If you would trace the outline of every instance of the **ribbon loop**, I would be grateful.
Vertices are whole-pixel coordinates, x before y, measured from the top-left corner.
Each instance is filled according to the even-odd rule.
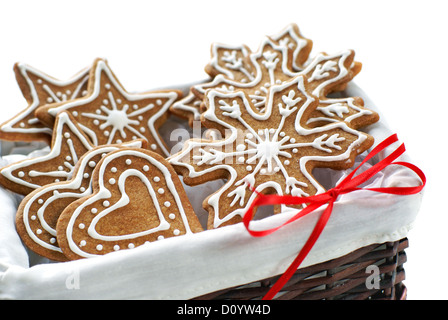
[[[307,197],[297,197],[289,195],[265,195],[257,192],[257,196],[247,211],[243,218],[243,222],[248,232],[253,236],[259,237],[271,234],[284,226],[293,222],[304,216],[312,213],[323,205],[328,205],[319,218],[311,234],[293,262],[285,272],[272,287],[263,299],[272,299],[281,289],[292,276],[311,250],[325,227],[332,213],[333,207],[340,195],[359,190],[365,190],[376,192],[398,195],[410,195],[418,193],[423,189],[426,184],[426,178],[423,172],[416,166],[407,162],[393,162],[406,151],[403,143],[389,155],[368,169],[356,176],[355,173],[369,160],[392,144],[398,141],[397,135],[393,134],[376,146],[354,170],[343,179],[338,185],[324,193]],[[254,209],[259,206],[270,205],[275,205],[277,204],[294,205],[307,204],[304,208],[300,210],[291,218],[283,224],[277,227],[271,229],[260,231],[251,230],[249,226],[254,214]],[[410,187],[395,187],[363,188],[359,187],[362,183],[366,182],[382,170],[391,164],[404,166],[415,172],[422,181],[421,185]]]

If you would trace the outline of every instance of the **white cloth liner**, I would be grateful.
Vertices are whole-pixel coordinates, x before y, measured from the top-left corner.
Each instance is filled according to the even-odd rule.
[[[24,247],[15,229],[14,222],[17,207],[22,198],[1,188],[0,199],[2,206],[0,214],[0,299],[187,299],[218,290],[248,283],[282,273],[289,266],[308,237],[323,208],[281,229],[270,236],[259,238],[251,237],[241,223],[188,236],[175,237],[141,246],[134,249],[111,253],[100,257],[61,263],[52,262],[37,256]],[[341,196],[335,205],[331,218],[316,244],[303,263],[303,267],[333,259],[370,244],[397,240],[406,237],[418,213],[422,198],[422,193],[406,196],[397,196],[364,191],[360,191]],[[390,166],[365,185],[371,187],[414,186],[421,182],[411,170],[398,166]],[[393,133],[375,105],[353,81],[345,90],[344,95],[362,97],[367,107],[380,113],[381,121],[370,126],[365,131],[374,136],[376,145]],[[202,223],[208,218],[202,206],[202,200],[223,182],[218,181],[195,187],[184,186]],[[277,225],[294,213],[283,213],[252,222],[252,228],[268,228]],[[328,179],[325,183],[332,185],[351,171],[322,171],[315,173]],[[0,162],[0,166],[22,159],[24,155],[15,154],[3,157]],[[399,145],[395,144],[380,154],[381,159]],[[182,126],[180,122],[169,125],[165,132],[171,132],[177,126]],[[399,160],[412,162],[405,153]],[[358,171],[365,170],[370,164]]]

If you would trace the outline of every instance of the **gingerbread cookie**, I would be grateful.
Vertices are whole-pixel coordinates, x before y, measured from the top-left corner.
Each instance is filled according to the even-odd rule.
[[[234,87],[234,83],[240,84],[258,83],[262,74],[262,68],[267,67],[272,67],[275,60],[280,58],[265,52],[266,64],[259,65],[256,56],[263,55],[262,48],[256,52],[252,53],[248,46],[242,45],[236,46],[217,43],[211,45],[211,61],[206,65],[205,70],[212,78],[220,77],[211,83],[207,82],[204,89],[200,86],[192,89],[189,95],[174,104],[171,108],[172,113],[180,117],[188,119],[191,127],[193,122],[200,120],[200,107],[203,100],[203,93],[214,86],[220,86],[224,89],[230,90]],[[267,37],[272,43],[284,49],[280,53],[282,61],[279,66],[286,68],[288,73],[302,70],[301,65],[307,60],[312,47],[312,41],[302,36],[296,24],[290,24],[283,30],[277,34],[271,37]],[[223,79],[230,80],[229,84],[225,83]],[[274,59],[269,66],[269,59]]]
[[[211,62],[205,66],[206,73],[213,78],[221,74],[230,79],[241,82],[251,82],[254,78],[254,69],[248,60],[248,57],[250,53],[250,48],[245,45],[234,46],[226,45],[219,43],[213,43],[211,47]]]
[[[359,97],[329,98],[328,95],[333,92],[344,90],[351,79],[361,71],[361,63],[354,61],[354,51],[350,50],[346,50],[336,54],[330,55],[323,53],[316,55],[307,67],[298,74],[306,76],[310,85],[311,93],[319,98],[319,104],[307,121],[307,125],[311,127],[318,127],[330,123],[342,121],[346,122],[351,128],[358,129],[373,124],[379,120],[379,115],[372,110],[365,108],[363,99]]]
[[[181,91],[175,90],[165,90],[135,94],[127,93],[104,59],[97,59],[92,68],[90,74],[89,86],[85,97],[64,103],[53,104],[41,107],[36,110],[36,116],[43,122],[49,126],[53,126],[54,118],[60,111],[68,111],[92,141],[94,145],[100,145],[125,142],[140,139],[147,140],[150,149],[164,156],[170,155],[167,148],[157,129],[169,118],[169,108],[173,102],[181,96]]]
[[[58,242],[64,254],[70,259],[89,258],[115,251],[137,247],[147,243],[170,237],[190,234],[203,231],[176,173],[167,161],[159,155],[148,150],[140,149],[122,149],[108,154],[100,161],[94,171],[92,178],[93,194],[82,198],[70,204],[61,214],[56,226]]]
[[[200,115],[203,111],[203,105],[204,95],[207,90],[214,89],[229,92],[244,90],[251,99],[253,104],[259,112],[263,113],[266,100],[266,96],[270,86],[283,83],[299,75],[307,76],[312,88],[312,93],[320,99],[323,105],[316,109],[312,118],[308,124],[310,126],[319,126],[323,124],[338,121],[345,121],[354,128],[359,128],[378,121],[378,115],[374,112],[365,108],[361,98],[350,98],[327,101],[327,95],[332,92],[344,90],[346,86],[361,69],[361,63],[354,61],[354,50],[347,50],[331,55],[321,53],[305,64],[312,47],[312,42],[300,35],[298,28],[294,25],[290,25],[277,35],[264,38],[257,51],[252,53],[246,46],[233,47],[215,43],[212,47],[212,61],[205,69],[214,77],[211,81],[193,86],[189,95],[174,104],[171,108],[172,112],[181,117],[188,118],[191,126],[193,121],[200,119]]]
[[[211,82],[194,86],[190,90],[202,101],[206,91],[212,89],[228,92],[243,90],[250,98],[257,111],[261,113],[265,112],[264,108],[269,87],[275,84],[281,84],[299,75],[307,76],[309,87],[313,95],[317,96],[321,104],[314,112],[313,118],[318,118],[320,122],[310,121],[307,125],[318,126],[324,122],[345,121],[355,129],[378,121],[378,115],[374,112],[364,108],[362,98],[346,98],[330,99],[331,103],[327,102],[327,95],[335,91],[343,90],[351,79],[360,71],[361,65],[353,60],[355,55],[354,50],[347,50],[331,55],[320,53],[313,58],[306,68],[299,72],[290,72],[289,63],[279,63],[288,57],[286,48],[276,44],[267,37],[261,45],[260,53],[251,57],[258,66],[260,76],[250,83],[242,83],[219,76],[215,77]],[[328,108],[329,105],[337,104],[342,112],[328,112],[332,107]],[[270,64],[269,59],[275,62],[272,57],[278,57],[278,62]],[[271,57],[266,61],[266,57]],[[270,68],[261,66],[269,66]]]
[[[19,194],[25,195],[37,188],[55,182],[64,181],[70,179],[76,164],[82,155],[94,147],[87,136],[83,132],[73,121],[68,113],[64,112],[57,115],[50,152],[46,155],[20,161],[4,167],[0,170],[0,183],[3,187]]]
[[[55,261],[66,261],[67,259],[59,247],[56,235],[56,223],[60,215],[67,205],[80,198],[92,194],[91,180],[92,172],[100,160],[108,153],[119,149],[125,147],[141,148],[146,146],[145,140],[137,140],[135,141],[126,143],[119,145],[108,145],[96,147],[88,151],[79,159],[74,169],[72,177],[67,181],[48,184],[36,189],[24,198],[18,208],[16,216],[16,230],[27,247],[42,256]]]
[[[293,23],[286,26],[283,30],[276,34],[269,37],[280,45],[288,47],[289,50],[292,51],[292,59],[291,66],[293,71],[302,71],[304,68],[304,66],[308,59],[313,45],[312,40],[305,38],[301,33],[297,25]]]
[[[11,119],[3,123],[0,127],[0,139],[12,141],[29,141],[42,140],[51,143],[52,129],[41,123],[34,115],[35,110],[39,107],[48,104],[76,99],[86,93],[89,73],[89,69],[85,68],[70,79],[65,81],[58,80],[26,64],[20,63],[14,64],[14,70],[17,82],[25,99],[28,103],[28,106]]]
[[[206,110],[202,115],[201,120],[206,127],[222,130],[223,140],[188,140],[182,151],[168,158],[170,162],[183,177],[186,184],[193,185],[220,178],[226,179],[226,184],[204,201],[204,208],[209,211],[208,228],[214,228],[239,222],[256,195],[253,189],[261,193],[291,194],[295,196],[306,196],[320,193],[325,190],[313,176],[313,168],[320,167],[336,169],[345,169],[354,165],[354,158],[372,145],[373,137],[349,127],[345,121],[333,122],[324,126],[311,128],[306,123],[319,103],[319,98],[311,94],[314,87],[307,81],[305,76],[298,76],[279,85],[273,85],[269,87],[263,114],[258,112],[250,96],[244,91],[226,92],[211,90],[206,93]]]
[[[229,79],[244,83],[248,83],[256,79],[259,68],[252,58],[252,53],[249,47],[245,45],[234,46],[220,43],[213,43],[211,47],[211,61],[206,65],[205,70],[212,78],[216,76],[221,75]],[[303,65],[307,60],[312,48],[312,41],[304,37],[301,34],[296,24],[291,24],[275,35],[267,37],[280,46],[285,47],[288,52],[288,59],[285,59],[286,67],[292,71],[300,71],[304,69]]]

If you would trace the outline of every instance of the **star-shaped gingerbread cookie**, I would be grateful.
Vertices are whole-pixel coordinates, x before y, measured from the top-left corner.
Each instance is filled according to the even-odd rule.
[[[81,156],[94,147],[87,136],[83,132],[73,121],[67,112],[62,112],[57,116],[53,134],[51,149],[49,153],[43,156],[23,160],[4,167],[0,170],[0,183],[3,187],[19,194],[25,195],[42,186],[54,182],[65,181],[71,178],[74,168]]]
[[[94,63],[90,73],[89,86],[85,97],[73,101],[48,105],[37,109],[36,116],[48,126],[52,126],[55,115],[64,110],[69,112],[81,128],[89,137],[95,146],[114,143],[121,143],[138,139],[147,140],[149,149],[164,156],[170,155],[167,148],[158,131],[159,127],[165,122],[169,115],[168,108],[182,95],[181,91],[175,90],[162,90],[143,93],[130,93],[126,91],[112,71],[105,59],[97,59]]]
[[[34,113],[37,108],[47,104],[72,100],[82,96],[86,92],[89,74],[89,69],[85,68],[68,80],[64,81],[56,79],[24,63],[15,63],[14,70],[17,82],[22,93],[29,105],[15,116],[2,124],[0,127],[0,139],[11,141],[29,141],[42,140],[51,143],[52,129],[43,124],[36,118]]]

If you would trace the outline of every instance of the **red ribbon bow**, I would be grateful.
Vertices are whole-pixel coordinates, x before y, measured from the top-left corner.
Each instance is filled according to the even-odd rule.
[[[395,134],[390,136],[373,149],[361,163],[345,178],[335,187],[324,193],[307,197],[299,197],[288,195],[265,195],[259,193],[247,211],[243,218],[243,222],[246,228],[251,235],[256,237],[260,237],[269,235],[286,225],[295,221],[304,216],[313,212],[321,206],[328,204],[315,226],[311,234],[295,259],[285,272],[271,288],[263,299],[268,300],[272,299],[288,281],[296,271],[302,262],[315,244],[329,219],[331,215],[334,203],[340,195],[352,192],[358,190],[366,190],[383,193],[398,195],[410,195],[418,193],[423,189],[426,183],[426,178],[423,172],[419,168],[412,164],[407,162],[392,162],[405,152],[405,147],[403,143],[393,152],[388,156],[359,175],[355,176],[356,171],[366,162],[390,145],[398,141],[397,135]],[[391,164],[400,165],[408,168],[414,171],[420,178],[422,182],[421,186],[408,187],[359,188],[358,186],[367,181],[380,171]],[[254,209],[259,206],[274,205],[276,204],[295,205],[306,204],[308,205],[284,223],[274,228],[261,231],[250,230],[249,225],[254,215]]]

